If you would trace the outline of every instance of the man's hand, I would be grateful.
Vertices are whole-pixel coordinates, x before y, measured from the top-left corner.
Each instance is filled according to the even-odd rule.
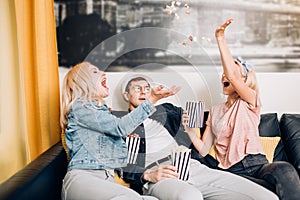
[[[137,138],[140,137],[137,133],[132,133],[127,136],[128,137],[133,137]]]
[[[161,165],[156,168],[152,169],[149,169],[145,171],[142,178],[147,181],[150,182],[155,183],[161,180],[168,178],[172,178],[176,179],[180,176],[179,175],[177,172],[177,168],[171,165]]]
[[[160,86],[155,87],[151,90],[151,94],[149,98],[150,101],[153,105],[156,104],[157,101],[163,98],[165,98],[176,94],[181,88],[182,87],[177,86],[173,86],[170,88],[166,89],[163,85],[158,85]]]

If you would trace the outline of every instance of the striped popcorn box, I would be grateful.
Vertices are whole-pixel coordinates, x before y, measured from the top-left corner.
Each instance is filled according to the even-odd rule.
[[[126,137],[126,142],[128,149],[128,154],[127,163],[130,164],[135,164],[136,162],[139,149],[140,141],[140,137]]]
[[[203,126],[204,115],[204,111],[205,107],[204,102],[200,101],[187,101],[186,104],[186,108],[187,114],[188,114],[190,118],[188,123],[187,125],[192,128],[202,128]]]
[[[174,148],[173,148],[171,153],[172,165],[176,167],[179,175],[179,179],[184,181],[188,180],[189,176],[190,161],[191,153],[191,149],[189,149],[186,147],[181,145],[181,146]]]

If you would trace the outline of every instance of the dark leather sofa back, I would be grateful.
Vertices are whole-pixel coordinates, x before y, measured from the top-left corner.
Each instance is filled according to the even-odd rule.
[[[67,169],[67,161],[65,152],[60,142],[59,142],[42,154],[36,159],[30,163],[24,168],[7,180],[0,185],[0,199],[3,200],[57,200],[61,199],[61,191],[62,181]]]

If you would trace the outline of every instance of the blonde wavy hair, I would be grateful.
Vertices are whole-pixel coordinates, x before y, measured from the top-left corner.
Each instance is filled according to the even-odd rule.
[[[68,160],[70,159],[69,156],[65,138],[65,130],[67,126],[68,122],[68,115],[73,104],[75,100],[79,99],[86,102],[90,102],[94,99],[99,100],[101,104],[103,103],[97,94],[96,89],[96,84],[93,79],[89,70],[89,67],[92,66],[89,62],[83,62],[76,65],[69,70],[65,76],[63,81],[62,92],[61,114],[60,115],[60,123],[62,130],[61,138],[63,146],[67,154]],[[97,97],[99,98],[94,98]]]

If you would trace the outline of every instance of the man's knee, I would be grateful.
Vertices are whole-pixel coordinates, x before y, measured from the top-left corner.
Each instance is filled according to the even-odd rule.
[[[191,189],[189,189],[181,190],[175,193],[177,194],[174,194],[174,198],[171,199],[182,200],[195,200],[195,199],[199,200],[203,200],[203,197],[201,192],[195,188]]]
[[[178,179],[166,179],[164,180],[159,182],[152,186],[150,190],[149,189],[149,194],[154,196],[160,199],[166,199],[164,198],[175,200],[195,200],[193,199],[203,200],[202,192],[195,187],[185,182],[177,180]]]

